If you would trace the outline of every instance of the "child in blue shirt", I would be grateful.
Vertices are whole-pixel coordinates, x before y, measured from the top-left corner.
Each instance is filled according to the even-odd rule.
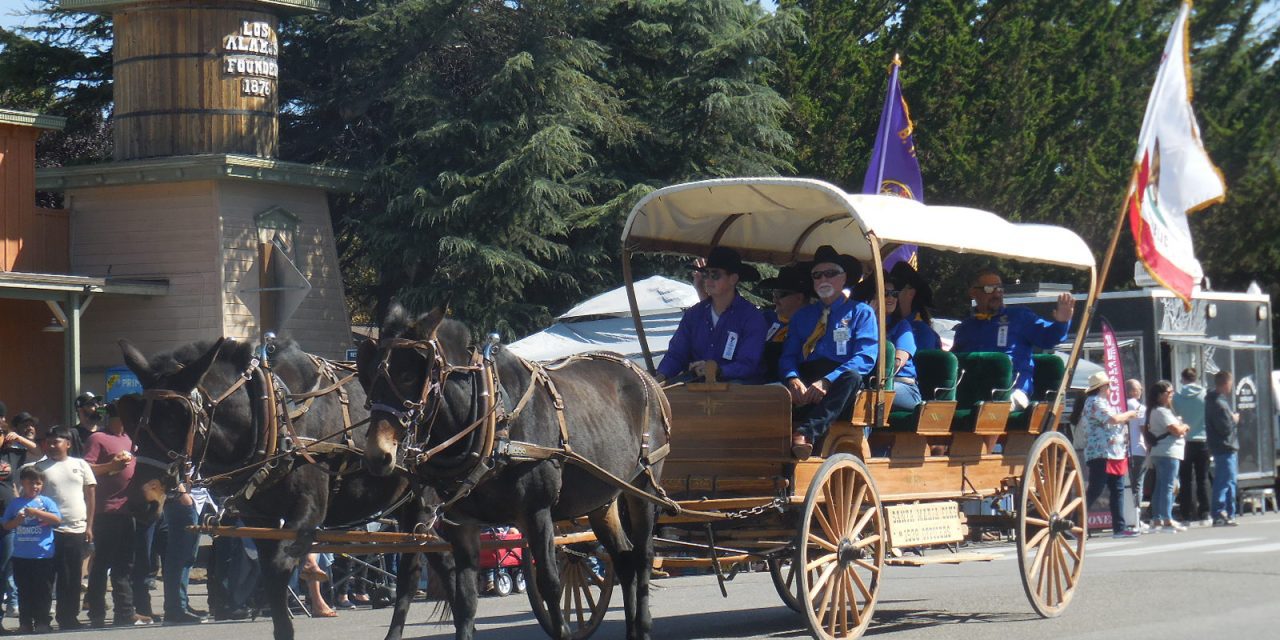
[[[3,515],[3,528],[14,531],[13,572],[19,595],[20,633],[46,633],[51,631],[51,616],[50,612],[55,574],[55,562],[53,558],[54,527],[61,523],[61,513],[52,498],[40,495],[45,481],[44,473],[29,464],[20,471],[21,495],[8,504]]]

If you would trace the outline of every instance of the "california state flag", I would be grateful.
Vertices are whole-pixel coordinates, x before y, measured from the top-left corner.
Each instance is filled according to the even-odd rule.
[[[1223,179],[1203,148],[1191,103],[1192,97],[1188,43],[1188,20],[1191,2],[1184,2],[1167,42],[1153,89],[1146,108],[1126,204],[1131,230],[1137,244],[1137,255],[1153,278],[1178,296],[1189,306],[1193,289],[1204,274],[1195,256],[1186,215],[1223,200],[1225,192]]]

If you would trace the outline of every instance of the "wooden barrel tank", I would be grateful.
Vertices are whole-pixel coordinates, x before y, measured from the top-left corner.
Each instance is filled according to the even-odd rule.
[[[275,157],[278,134],[278,17],[233,1],[210,6],[180,0],[132,6],[114,11],[114,155],[117,160],[211,153],[231,153]]]

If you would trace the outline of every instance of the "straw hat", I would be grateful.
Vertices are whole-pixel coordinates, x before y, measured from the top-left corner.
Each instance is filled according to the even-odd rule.
[[[1100,370],[1092,374],[1089,378],[1086,393],[1090,393],[1099,388],[1110,383],[1111,382],[1106,372]]]

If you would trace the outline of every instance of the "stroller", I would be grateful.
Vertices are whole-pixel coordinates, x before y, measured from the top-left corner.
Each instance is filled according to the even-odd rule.
[[[480,535],[481,541],[504,540],[514,541],[512,546],[481,550],[479,557],[481,571],[480,576],[480,593],[504,597],[514,593],[524,593],[526,586],[524,573],[521,567],[522,563],[523,549],[520,543],[522,539],[520,532],[514,527],[496,527],[483,530]]]

